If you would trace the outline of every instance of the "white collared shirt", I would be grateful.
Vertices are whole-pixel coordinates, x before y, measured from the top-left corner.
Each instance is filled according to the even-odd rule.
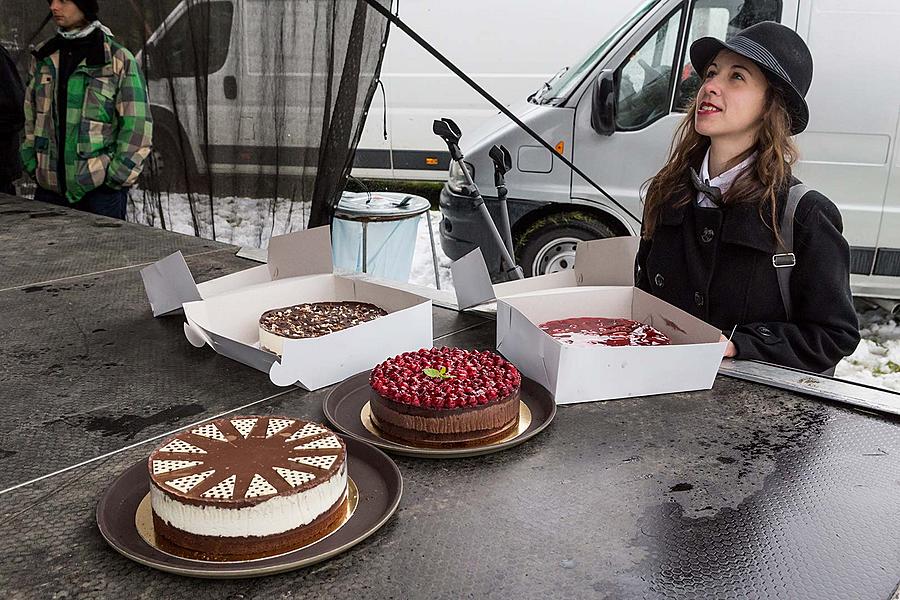
[[[726,171],[714,178],[710,178],[709,171],[709,161],[710,151],[708,149],[701,166],[699,175],[701,180],[708,183],[708,185],[719,188],[723,196],[729,189],[740,174],[755,161],[757,154],[755,152],[749,157],[737,165]],[[705,194],[698,192],[696,201],[699,206],[709,208],[715,208],[718,206]]]

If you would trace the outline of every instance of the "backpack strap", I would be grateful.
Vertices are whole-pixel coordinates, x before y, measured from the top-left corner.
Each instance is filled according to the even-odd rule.
[[[793,252],[794,222],[795,213],[800,201],[810,188],[802,183],[798,183],[790,188],[787,201],[780,225],[781,241],[778,246],[777,252],[772,258],[772,263],[775,268],[782,300],[788,320],[792,319],[792,306],[790,290],[790,279],[792,270],[796,263],[796,259]]]

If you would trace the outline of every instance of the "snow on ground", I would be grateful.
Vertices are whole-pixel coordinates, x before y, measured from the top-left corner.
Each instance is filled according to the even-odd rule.
[[[272,199],[256,199],[229,197],[215,199],[214,223],[216,240],[240,246],[266,248],[270,237],[303,229],[310,210],[310,202],[292,202],[283,197],[273,204]],[[163,219],[159,218],[157,208],[140,190],[131,190],[127,219],[133,222],[158,227],[165,221],[166,229],[190,235],[194,234],[188,194],[162,194],[159,201],[162,208]],[[423,216],[419,221],[415,252],[408,283],[435,288],[435,277],[427,223]],[[440,286],[442,290],[453,290],[450,272],[450,260],[442,251],[438,235],[441,218],[440,211],[430,211],[438,262]],[[213,239],[208,197],[200,194],[193,196],[200,236],[209,239]]]
[[[835,375],[839,378],[855,381],[900,392],[900,325],[898,317],[881,308],[862,311],[859,315],[862,339],[854,353],[837,364]]]
[[[291,202],[282,198],[273,206],[271,199],[265,200],[228,197],[216,199],[214,215],[215,239],[236,245],[265,248],[271,236],[303,229],[310,208],[309,203]],[[840,362],[836,369],[836,377],[900,392],[900,325],[897,318],[882,308],[863,311],[859,314],[862,340],[854,353]],[[427,222],[420,218],[414,258],[408,283],[435,288],[433,264]],[[166,194],[160,198],[167,229],[191,235],[195,234],[187,194]],[[160,220],[140,190],[132,190],[127,220],[157,227],[161,226]],[[440,287],[444,290],[453,290],[449,259],[442,251],[439,240],[440,211],[429,212],[432,221],[439,271]],[[198,216],[197,226],[202,237],[212,238],[212,227],[209,217],[208,197],[197,195],[194,200]]]

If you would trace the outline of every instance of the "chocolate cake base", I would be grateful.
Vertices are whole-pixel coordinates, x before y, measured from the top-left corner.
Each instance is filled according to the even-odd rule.
[[[439,410],[396,403],[383,397],[373,390],[370,396],[370,406],[372,422],[387,439],[401,443],[427,447],[466,447],[481,446],[504,438],[518,427],[520,403],[518,390],[502,400],[485,405],[447,410]]]
[[[518,416],[508,425],[498,431],[482,431],[453,434],[431,434],[395,426],[379,421],[373,412],[371,416],[372,422],[385,439],[407,445],[434,448],[453,448],[480,447],[504,439],[518,429],[519,420]]]
[[[282,533],[269,536],[230,537],[206,536],[185,532],[168,525],[153,512],[153,521],[156,543],[161,550],[185,558],[209,561],[232,561],[257,559],[285,553],[308,545],[315,542],[336,530],[344,521],[349,505],[348,493],[345,493],[343,497],[328,510],[311,523]]]

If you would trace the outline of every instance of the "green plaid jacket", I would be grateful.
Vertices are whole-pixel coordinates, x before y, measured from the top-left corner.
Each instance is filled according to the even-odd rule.
[[[82,61],[68,80],[66,120],[65,147],[60,150],[57,140],[56,76],[59,65],[59,51],[40,52],[49,41],[33,51],[34,56],[25,98],[25,139],[21,149],[21,156],[26,170],[42,188],[58,192],[62,189],[57,178],[64,174],[66,195],[70,203],[76,203],[89,191],[104,184],[115,189],[132,185],[138,177],[151,148],[152,122],[146,87],[137,62],[132,54],[112,37],[103,34],[103,58]],[[65,174],[57,173],[58,154],[61,150],[64,154]]]

